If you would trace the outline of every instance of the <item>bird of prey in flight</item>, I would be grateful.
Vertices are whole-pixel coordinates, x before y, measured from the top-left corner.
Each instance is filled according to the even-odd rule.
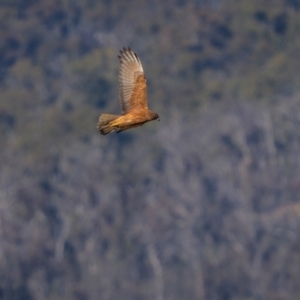
[[[147,87],[146,80],[141,62],[136,53],[135,53],[129,48],[124,48],[120,51],[119,62],[120,60],[119,79],[119,94],[122,110],[122,115],[102,114],[100,116],[97,124],[97,128],[101,134],[105,135],[114,131],[119,132],[136,127],[141,126],[145,123],[159,118],[158,114],[148,109],[147,98]]]

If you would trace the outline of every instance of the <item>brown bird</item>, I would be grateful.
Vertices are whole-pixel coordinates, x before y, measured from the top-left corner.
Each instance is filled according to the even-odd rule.
[[[102,114],[100,116],[97,124],[97,128],[101,134],[106,135],[113,131],[119,132],[136,127],[141,126],[145,123],[159,118],[158,114],[148,109],[147,100],[147,87],[146,80],[141,62],[137,55],[129,48],[124,48],[120,51],[121,55],[119,57],[120,64],[119,75],[119,94],[122,110],[122,115]]]

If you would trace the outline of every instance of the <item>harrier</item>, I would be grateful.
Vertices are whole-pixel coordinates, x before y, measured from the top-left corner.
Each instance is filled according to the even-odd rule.
[[[159,118],[158,114],[148,109],[147,100],[147,85],[142,65],[137,55],[129,48],[124,48],[120,51],[119,62],[120,60],[119,79],[119,94],[122,110],[122,115],[102,114],[100,116],[97,124],[97,128],[101,134],[106,135],[113,131],[119,132],[136,127],[141,126],[145,123]]]

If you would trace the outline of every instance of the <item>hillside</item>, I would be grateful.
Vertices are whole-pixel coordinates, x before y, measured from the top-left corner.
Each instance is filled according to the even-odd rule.
[[[9,300],[71,300],[125,299],[161,300],[194,299],[239,300],[262,299],[283,300],[300,298],[300,198],[300,83],[300,0],[254,0],[130,1],[42,1],[0,0],[0,209],[0,299]],[[100,112],[121,113],[118,98],[118,50],[129,46],[140,56],[147,78],[149,107],[160,114],[160,120],[123,133],[100,136],[95,127]]]

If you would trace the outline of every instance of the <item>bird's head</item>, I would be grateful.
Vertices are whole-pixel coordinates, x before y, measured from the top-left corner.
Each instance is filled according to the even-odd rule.
[[[159,115],[156,113],[154,115],[154,120],[156,120],[160,121]]]
[[[154,120],[158,120],[159,122],[159,116],[158,114],[154,112],[149,110],[148,113],[147,119],[150,121]]]

